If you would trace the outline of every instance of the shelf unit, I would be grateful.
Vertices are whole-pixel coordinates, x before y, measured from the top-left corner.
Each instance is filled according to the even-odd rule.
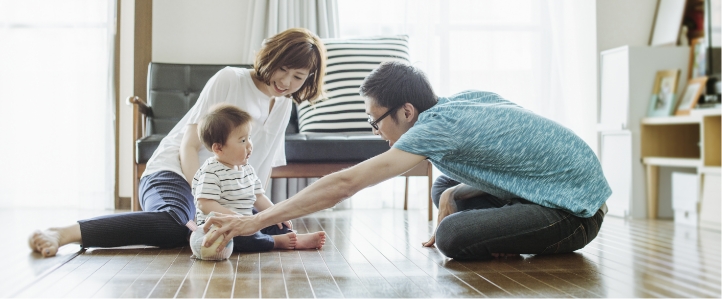
[[[696,169],[699,178],[701,194],[705,194],[705,188],[713,188],[706,191],[720,189],[720,174],[722,155],[720,148],[720,135],[721,111],[717,109],[711,110],[695,110],[688,116],[643,118],[641,122],[641,159],[646,169],[647,212],[648,218],[656,218],[658,205],[659,167],[686,167]],[[700,210],[707,204],[719,206],[720,198],[698,200],[702,206]],[[713,176],[717,179],[705,180],[705,176]],[[718,218],[715,223],[720,223]],[[706,202],[710,200],[714,202]]]
[[[624,46],[600,52],[600,112],[598,125],[600,162],[613,194],[607,199],[608,215],[641,219],[647,218],[647,206],[645,192],[645,166],[641,163],[640,150],[640,123],[647,113],[656,75],[659,70],[681,70],[679,78],[687,78],[687,70],[689,63],[689,47],[664,47]],[[678,97],[681,96],[685,80],[679,80],[676,87]]]

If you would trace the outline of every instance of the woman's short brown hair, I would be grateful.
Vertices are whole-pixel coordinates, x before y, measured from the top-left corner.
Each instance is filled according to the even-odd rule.
[[[309,76],[299,90],[290,95],[297,104],[307,100],[313,103],[317,99],[322,95],[323,85],[323,76],[325,75],[326,59],[326,50],[320,38],[307,29],[301,28],[292,28],[275,35],[267,39],[257,54],[256,54],[254,66],[256,78],[268,85],[271,84],[270,80],[275,71],[282,67],[294,69],[309,69]]]
[[[200,140],[209,151],[213,151],[212,147],[215,142],[223,146],[226,142],[232,131],[238,127],[247,124],[251,122],[251,116],[246,112],[233,105],[221,103],[213,106],[206,115],[200,119],[197,129]]]

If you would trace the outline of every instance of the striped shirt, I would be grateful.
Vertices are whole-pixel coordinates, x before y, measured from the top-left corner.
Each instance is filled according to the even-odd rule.
[[[196,200],[196,221],[198,225],[202,225],[207,217],[198,206],[198,198],[215,200],[222,206],[242,215],[252,215],[252,209],[256,199],[256,194],[265,192],[259,179],[255,172],[254,168],[249,164],[242,166],[237,170],[228,167],[221,163],[213,156],[206,160],[196,173],[193,179],[192,186],[193,195]]]

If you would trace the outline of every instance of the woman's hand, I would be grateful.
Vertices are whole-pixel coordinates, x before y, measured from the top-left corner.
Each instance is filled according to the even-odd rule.
[[[219,229],[216,230],[208,236],[207,236],[205,245],[207,247],[214,243],[217,238],[222,237],[223,239],[217,250],[219,252],[236,236],[246,236],[251,235],[259,231],[255,215],[253,216],[232,215],[222,214],[215,214],[217,215],[207,218],[203,226],[204,232],[208,232],[211,226],[215,226]]]
[[[454,194],[456,190],[456,187],[452,187],[447,189],[441,194],[439,202],[439,210],[437,224],[437,229],[439,225],[444,218],[458,211],[458,208],[456,204],[456,200],[454,198]],[[421,244],[425,247],[432,247],[435,243],[435,238],[436,230],[430,239],[430,240]]]

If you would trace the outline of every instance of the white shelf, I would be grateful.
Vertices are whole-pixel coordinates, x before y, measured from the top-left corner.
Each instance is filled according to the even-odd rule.
[[[642,124],[653,125],[662,125],[685,124],[697,124],[701,122],[703,117],[710,116],[720,115],[721,111],[717,109],[699,109],[697,110],[692,110],[691,114],[686,116],[679,116],[657,117],[647,117],[642,119]]]
[[[708,109],[692,109],[690,113],[693,116],[705,116],[722,115],[722,110],[718,108],[714,109],[715,108],[712,108]]]
[[[683,124],[699,124],[702,118],[698,116],[671,116],[669,117],[648,117],[642,119],[642,124],[651,125],[662,125]]]
[[[644,157],[643,160],[643,164],[648,165],[660,166],[679,167],[686,167],[697,168],[702,167],[702,163],[701,159],[695,158],[678,158],[656,157]]]
[[[722,167],[716,166],[705,166],[698,168],[698,170],[699,173],[710,174],[715,174],[719,175],[722,174]]]

